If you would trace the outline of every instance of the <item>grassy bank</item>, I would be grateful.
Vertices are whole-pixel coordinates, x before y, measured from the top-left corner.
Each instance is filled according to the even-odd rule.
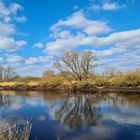
[[[0,83],[0,89],[3,90],[48,90],[65,91],[96,91],[97,89],[97,88],[94,84],[86,82],[75,82],[75,81],[71,83],[67,82],[59,83],[60,82],[56,83],[53,83],[41,81],[32,81],[28,83],[22,82],[6,82]]]
[[[0,89],[10,89],[29,90],[57,90],[76,91],[96,91],[97,89],[114,87],[115,88],[136,89],[134,88],[140,89],[140,71],[133,71],[135,72],[131,72],[115,76],[91,75],[89,76],[88,80],[79,81],[71,80],[66,80],[65,77],[61,74],[57,74],[49,73],[44,76],[40,78],[31,77],[17,78],[13,80],[5,82],[0,82]]]

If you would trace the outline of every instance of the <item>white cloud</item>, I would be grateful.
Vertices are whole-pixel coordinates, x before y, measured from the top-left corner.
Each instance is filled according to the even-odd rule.
[[[115,45],[113,46],[108,49],[97,51],[96,52],[100,59],[102,57],[117,56],[119,59],[120,55],[122,59],[122,57],[126,60],[122,62],[125,63],[128,61],[131,62],[133,61],[138,62],[136,61],[140,59],[140,44],[139,46],[140,42],[140,37],[139,32],[140,30],[135,30],[135,34],[134,31],[132,31],[128,32],[128,31],[124,33],[124,31],[122,34],[125,36],[120,36],[120,40],[116,39],[111,39],[113,40],[108,39],[111,40],[107,43],[106,41],[105,43],[102,42],[104,46],[106,43],[108,44]],[[118,38],[120,34],[120,33],[118,33],[118,37],[116,36]],[[117,35],[117,33],[114,34]],[[118,41],[113,41],[116,40]],[[121,55],[122,54],[124,55]]]
[[[65,28],[79,29],[79,30],[81,29],[86,33],[90,35],[95,35],[105,33],[107,33],[111,31],[111,29],[107,24],[106,22],[95,20],[91,20],[86,18],[83,11],[79,11],[73,14],[65,20],[60,20],[49,29],[53,30],[51,31],[58,32]]]
[[[11,35],[15,32],[14,25],[10,24],[1,23],[0,21],[0,37],[3,36],[5,36],[6,37]]]
[[[4,5],[2,1],[3,0],[0,0],[0,17],[3,17],[1,18],[9,16],[10,12]]]
[[[52,38],[52,41],[46,43],[46,46],[44,50],[45,53],[52,56],[60,56],[67,51],[78,49],[83,46],[86,47],[86,46],[90,47],[91,50],[93,46],[93,51],[96,52],[100,60],[99,59],[99,64],[105,64],[109,65],[111,64],[115,65],[119,67],[124,67],[122,66],[128,67],[134,63],[134,67],[136,67],[140,66],[138,62],[140,54],[140,45],[139,47],[140,41],[140,29],[129,30],[125,31],[118,32],[114,32],[108,33],[112,30],[111,29],[106,23],[106,25],[109,30],[102,30],[102,31],[101,35],[99,32],[93,33],[94,30],[94,26],[96,27],[96,24],[93,24],[95,20],[88,19],[85,17],[82,11],[80,11],[73,14],[65,20],[61,20],[59,21],[51,27],[52,33],[50,34],[50,38]],[[101,47],[103,48],[101,50],[96,51],[97,46],[98,48]],[[89,31],[91,30],[92,34],[90,34]],[[133,57],[131,60],[129,56]],[[87,34],[87,29],[89,29],[88,33]],[[93,29],[90,29],[92,26]],[[106,48],[104,49],[103,49],[104,46]],[[101,20],[100,23],[102,23]]]
[[[82,42],[83,38],[80,34],[76,36],[71,36],[68,38],[63,38],[54,40],[56,41],[49,42],[45,45],[47,46],[46,49],[45,48],[44,52],[50,55],[57,55],[55,56],[59,55],[58,56],[63,54],[65,52],[76,48],[80,45],[82,45]]]
[[[10,52],[14,52],[20,49],[21,49],[22,46],[26,45],[27,42],[23,40],[17,41],[16,41],[12,38],[4,37],[0,37],[0,51]]]
[[[43,56],[45,57],[41,56],[40,56],[38,57],[32,57],[28,58],[25,62],[25,64],[30,65],[38,64],[43,63],[49,62],[52,58],[53,57],[48,56]]]
[[[24,58],[17,54],[5,53],[7,54],[3,54],[0,58],[0,64],[1,62],[0,66],[1,65],[5,66],[3,65],[7,66],[5,65],[10,65],[15,67],[23,65],[25,62]]]
[[[122,70],[132,70],[130,69],[140,68],[140,48],[140,39],[136,38],[131,39],[133,40],[128,40],[121,43],[117,43],[115,46],[105,50],[96,51],[94,49],[94,53],[95,51],[98,57],[99,59],[98,65],[99,63],[99,69],[104,66],[116,67]]]
[[[95,45],[93,43],[94,39],[96,41],[94,38],[99,35],[109,33],[112,29],[108,26],[106,22],[95,20],[91,20],[85,17],[84,12],[82,11],[78,11],[70,16],[65,20],[60,20],[50,28],[52,32],[50,35],[51,39],[52,38],[56,40],[51,42],[46,43],[46,47],[44,51],[46,53],[52,55],[60,55],[64,53],[66,51],[76,48],[81,45]],[[74,30],[74,34],[73,32]]]
[[[35,76],[41,76],[43,72],[47,70],[52,68],[52,64],[49,62],[47,63],[42,64],[44,65],[41,64],[27,65],[23,67],[23,66],[18,67],[17,70],[20,75],[25,76],[32,76],[30,75]]]
[[[137,30],[130,30],[126,31],[118,32],[113,33],[106,37],[102,37],[97,39],[97,45],[100,46],[111,45],[116,43],[120,43],[126,41],[132,40],[136,38],[140,38],[140,29],[135,29]]]
[[[75,26],[75,24],[69,24],[69,17],[67,20],[60,23],[61,22],[56,23],[53,27],[52,25],[51,29],[56,32],[51,33],[51,37],[55,38],[55,40],[47,43],[46,45],[46,49],[44,50],[47,54],[56,55],[60,54],[60,55],[66,51],[74,49],[79,47],[80,46],[91,46],[95,47],[100,46],[100,47],[104,46],[108,46],[112,45],[113,47],[112,49],[104,51],[103,53],[105,53],[108,55],[114,54],[116,51],[117,50],[117,52],[121,51],[125,48],[122,47],[116,47],[119,46],[121,42],[122,43],[129,41],[131,41],[130,44],[129,42],[130,46],[134,48],[134,45],[133,45],[135,42],[135,45],[139,43],[136,42],[136,38],[138,41],[140,37],[140,29],[124,31],[120,32],[115,32],[103,37],[95,35],[89,35],[91,34],[86,35],[82,33],[83,30],[85,30],[85,28],[80,32],[76,34],[73,34],[72,30],[71,32],[71,26],[73,25],[75,29],[79,28],[81,27],[81,23],[79,23],[79,27],[78,28],[78,24],[76,24],[77,28]],[[68,28],[69,26],[67,25],[70,25],[69,31],[67,28],[67,30],[63,29],[63,27],[65,24],[65,22]],[[88,28],[86,25],[86,30]],[[127,45],[124,46],[128,47],[128,44]],[[73,14],[76,15],[78,14]],[[73,23],[72,21],[71,23]],[[59,30],[61,31],[58,31]],[[121,45],[122,46],[122,44]]]
[[[40,49],[44,47],[44,44],[41,42],[39,42],[35,44],[34,43],[33,47],[37,48],[41,48]]]
[[[115,52],[117,45],[118,46],[121,46],[117,48],[117,51],[122,49],[126,49],[122,46],[129,47],[127,46],[134,48],[135,46],[133,45],[137,45],[139,43],[140,33],[140,29],[135,29],[137,30],[133,30],[120,32],[111,33],[110,35],[104,37],[90,36],[86,36],[82,34],[72,35],[66,38],[57,38],[55,41],[49,42],[45,45],[47,46],[45,50],[46,53],[53,55],[61,54],[69,50],[71,50],[83,45],[84,46],[91,46],[95,47],[100,46],[100,47],[104,46],[108,46],[112,45],[112,46],[116,46],[116,47],[113,47],[111,50],[104,51],[109,55],[110,53],[111,55],[113,51]],[[126,42],[129,41],[129,42],[127,45]]]
[[[101,1],[97,0],[93,0],[92,3],[91,8],[94,10],[100,10],[109,11],[118,10],[126,7],[126,4],[121,4],[112,0],[103,0]]]
[[[16,20],[25,20],[24,17],[25,16],[18,16],[17,13],[18,11],[23,9],[24,8],[20,5],[16,3],[13,3],[8,5],[4,4],[5,3],[1,0],[0,1],[0,52],[13,52],[19,50],[22,46],[26,45],[27,42],[23,40],[15,40],[13,36],[16,31],[16,28],[14,24],[11,24],[11,21]]]
[[[30,57],[32,58],[27,59],[25,63],[31,65],[39,63],[39,59],[35,57]]]
[[[18,15],[18,11],[25,9],[20,5],[16,3],[12,3],[8,5],[5,5],[3,1],[1,0],[0,1],[0,17],[2,20],[2,21],[7,23],[13,20],[21,21],[25,21],[26,17],[22,16],[20,16]]]
[[[106,2],[108,3],[104,3],[101,5],[97,4],[96,6],[96,4],[91,7],[95,10],[117,10],[121,8],[117,3],[110,3]]]
[[[6,62],[12,64],[20,63],[24,62],[24,60],[21,56],[17,55],[8,55],[7,59],[6,57]]]
[[[14,3],[12,3],[9,8],[9,11],[14,14],[18,14],[17,13],[18,10],[22,10],[23,8],[20,4]]]
[[[15,20],[19,22],[24,22],[28,19],[24,16],[17,16],[19,17],[15,17]]]
[[[56,38],[61,38],[66,39],[70,37],[72,37],[72,35],[69,30],[65,30],[58,32],[52,32],[54,33],[50,34],[50,37],[55,39]]]

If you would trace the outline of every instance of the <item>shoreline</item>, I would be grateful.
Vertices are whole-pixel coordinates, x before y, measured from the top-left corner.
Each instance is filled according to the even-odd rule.
[[[60,91],[65,92],[63,91],[68,92],[111,92],[109,91],[120,92],[118,91],[123,92],[139,92],[140,94],[140,89],[139,85],[138,87],[131,86],[133,87],[127,87],[111,86],[91,86],[90,84],[90,87],[84,87],[84,86],[80,88],[81,87],[72,87],[58,86],[54,87],[46,86],[42,87],[44,86],[19,86],[14,87],[6,86],[4,87],[0,86],[0,91],[5,90],[26,91],[58,91],[62,92]]]

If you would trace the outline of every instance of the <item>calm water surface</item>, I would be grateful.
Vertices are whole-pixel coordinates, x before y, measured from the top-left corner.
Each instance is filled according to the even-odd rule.
[[[140,93],[117,93],[113,92],[107,93],[85,94],[79,94],[55,93],[51,93],[36,91],[17,91],[0,91],[0,125],[2,125],[6,122],[10,124],[15,123],[19,121],[24,121],[28,119],[26,118],[31,118],[32,126],[30,140],[140,140]]]

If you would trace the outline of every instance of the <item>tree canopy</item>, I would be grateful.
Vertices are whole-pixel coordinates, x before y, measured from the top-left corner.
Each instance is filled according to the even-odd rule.
[[[81,81],[85,79],[86,80],[88,79],[90,72],[91,74],[96,66],[97,66],[96,61],[97,60],[95,54],[91,51],[78,52],[74,51],[69,51],[71,52],[66,52],[62,58],[61,56],[61,59],[55,62],[54,63],[54,67],[55,67],[61,71],[59,72],[62,72],[68,80],[69,79],[79,80]]]

